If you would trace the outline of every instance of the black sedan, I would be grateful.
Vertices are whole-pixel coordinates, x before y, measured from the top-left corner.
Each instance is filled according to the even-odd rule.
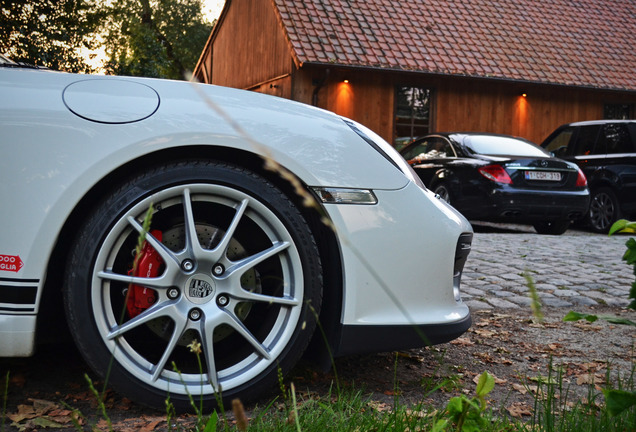
[[[451,204],[470,220],[523,223],[530,224],[541,234],[562,234],[567,230],[571,222],[584,217],[589,201],[589,193],[585,176],[576,164],[556,158],[540,147],[524,139],[503,135],[479,133],[439,133],[418,138],[400,152],[413,168],[427,187]]]

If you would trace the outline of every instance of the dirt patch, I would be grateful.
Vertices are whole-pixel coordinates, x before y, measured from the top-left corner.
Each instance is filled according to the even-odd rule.
[[[496,377],[496,389],[489,395],[490,407],[521,418],[531,413],[537,377],[547,377],[549,362],[564,375],[562,381],[569,391],[571,400],[587,397],[590,382],[598,388],[608,385],[606,376],[609,367],[611,377],[629,375],[635,363],[635,327],[612,324],[602,320],[595,322],[562,322],[566,309],[547,309],[544,323],[535,323],[529,311],[509,310],[500,313],[486,310],[473,312],[473,326],[464,336],[448,344],[409,351],[340,358],[335,363],[340,385],[362,389],[377,406],[388,408],[397,400],[404,405],[424,403],[441,410],[450,398],[458,394],[474,394],[476,376],[487,370]],[[30,422],[26,430],[43,430],[37,426],[38,419],[49,418],[62,423],[66,426],[55,430],[76,430],[69,421],[70,407],[78,409],[85,415],[88,423],[99,423],[101,416],[83,375],[90,371],[72,345],[42,347],[35,357],[26,359],[0,359],[2,378],[10,371],[7,411],[13,418],[20,412],[31,412],[32,418],[19,421],[22,429]],[[108,412],[117,431],[166,431],[165,414],[136,405],[110,391],[107,401]],[[294,381],[300,399],[309,394],[326,394],[335,379],[334,372],[322,373],[301,365],[291,373],[289,379]],[[612,315],[636,321],[636,311],[613,308],[596,308],[580,312]],[[176,420],[183,429],[195,421],[191,416],[181,416]],[[5,431],[19,431],[18,427],[9,426],[11,420],[5,419]]]
[[[606,373],[609,369],[612,378],[631,374],[635,359],[635,327],[611,324],[602,320],[592,323],[585,321],[563,323],[562,318],[567,311],[560,309],[547,310],[544,323],[536,323],[529,312],[512,310],[508,313],[499,313],[485,310],[473,313],[474,325],[466,334],[449,344],[398,353],[387,353],[359,358],[347,358],[336,361],[340,376],[366,386],[372,397],[389,404],[394,400],[397,379],[399,400],[403,403],[427,403],[441,409],[451,397],[461,394],[474,395],[477,377],[486,370],[497,378],[495,389],[489,396],[491,407],[518,416],[520,409],[531,410],[538,379],[547,379],[551,362],[554,371],[561,370],[564,385],[568,388],[573,401],[587,396],[590,382],[599,388],[606,385]],[[636,321],[636,311],[607,309],[586,310],[585,313],[612,315]]]

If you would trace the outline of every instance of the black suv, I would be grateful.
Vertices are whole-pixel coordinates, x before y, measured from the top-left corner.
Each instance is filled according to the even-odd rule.
[[[601,121],[587,121],[562,125],[546,138],[541,145],[557,157],[577,163],[587,177],[591,197],[587,220],[590,227],[596,232],[607,232],[612,223],[622,217],[633,220],[636,210],[636,120],[605,120]]]

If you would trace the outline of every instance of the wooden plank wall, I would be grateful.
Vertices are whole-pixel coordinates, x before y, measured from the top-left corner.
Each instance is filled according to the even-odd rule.
[[[232,87],[245,89],[258,87],[259,90],[276,90],[277,94],[286,97],[291,97],[291,84],[286,84],[284,90],[280,82],[270,82],[271,80],[278,81],[282,77],[289,76],[294,68],[289,47],[270,0],[232,0],[223,22],[213,42],[212,83]],[[280,87],[268,87],[272,84]]]
[[[493,81],[452,79],[437,79],[435,87],[437,91],[436,104],[437,121],[434,128],[439,131],[458,130],[492,132],[520,136],[539,143],[557,127],[562,124],[577,121],[602,119],[604,103],[636,102],[636,94],[630,94],[590,89]]]
[[[394,108],[393,109],[394,87],[386,84],[382,74],[336,71],[330,72],[328,81],[324,87],[318,94],[318,106],[355,120],[370,128],[390,142],[392,141]],[[345,83],[346,78],[349,82]]]
[[[393,133],[395,85],[404,85],[428,87],[434,90],[431,131],[470,131],[499,133],[520,136],[539,143],[560,124],[576,121],[602,119],[604,103],[636,103],[636,93],[613,92],[590,89],[517,83],[504,81],[467,79],[454,77],[416,76],[412,74],[393,74],[374,71],[335,70],[330,72],[328,82],[319,93],[317,105],[360,122],[370,128],[390,142],[394,139]],[[293,98],[308,103],[307,96],[311,79],[297,79]],[[324,71],[303,68],[298,72],[313,77],[313,83]],[[342,83],[345,78],[349,80],[348,84]]]

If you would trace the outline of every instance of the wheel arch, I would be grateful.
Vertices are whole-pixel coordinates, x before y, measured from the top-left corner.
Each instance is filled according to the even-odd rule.
[[[439,168],[433,175],[431,180],[429,189],[434,190],[438,185],[443,184],[447,185],[449,192],[458,196],[459,192],[460,182],[458,182],[456,173],[452,170],[447,168]]]
[[[620,187],[620,183],[621,181],[620,177],[616,175],[610,171],[603,169],[593,173],[587,177],[588,183],[588,187],[590,190],[605,187],[615,190]]]
[[[343,281],[342,258],[339,245],[334,231],[320,220],[327,215],[319,202],[320,212],[303,204],[303,198],[295,190],[293,185],[279,173],[265,167],[263,158],[259,155],[235,148],[196,145],[167,149],[142,156],[119,167],[100,180],[85,194],[73,210],[60,231],[48,262],[46,276],[39,308],[36,333],[40,342],[57,341],[61,338],[65,341],[71,339],[64,317],[61,292],[63,283],[65,263],[68,258],[74,237],[74,232],[84,216],[112,189],[113,185],[136,170],[157,164],[185,159],[207,159],[230,163],[250,170],[267,179],[282,191],[294,204],[302,214],[315,238],[322,264],[323,294],[323,301],[319,319],[321,330],[317,331],[314,339],[323,339],[319,333],[324,332],[332,348],[334,340],[338,337],[342,313],[343,291]],[[294,177],[309,194],[309,188],[295,175]],[[325,343],[312,343],[312,346],[318,346]]]

